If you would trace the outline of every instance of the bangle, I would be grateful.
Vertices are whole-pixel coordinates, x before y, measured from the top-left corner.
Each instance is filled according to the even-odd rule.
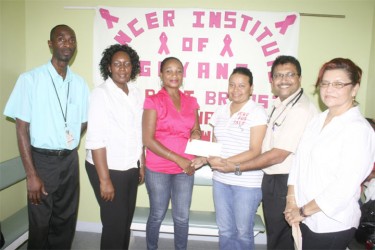
[[[285,197],[294,197],[296,195],[293,194],[289,194]]]
[[[305,218],[308,217],[305,213],[304,210],[304,206],[303,206],[299,208],[299,212],[300,216]]]

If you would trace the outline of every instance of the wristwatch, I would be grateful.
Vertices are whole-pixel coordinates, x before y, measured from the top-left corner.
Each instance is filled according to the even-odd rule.
[[[242,173],[240,169],[240,164],[241,163],[235,165],[235,175],[239,176],[243,174]]]
[[[305,218],[308,217],[305,213],[304,210],[304,206],[303,206],[299,208],[299,212],[300,216]]]

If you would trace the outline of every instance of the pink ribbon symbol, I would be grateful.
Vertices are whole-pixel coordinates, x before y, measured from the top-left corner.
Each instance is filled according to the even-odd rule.
[[[168,38],[164,32],[162,32],[159,38],[161,43],[158,53],[161,54],[163,53],[163,51],[167,54],[169,54],[170,53],[168,48],[167,43]]]
[[[284,21],[276,22],[275,25],[276,28],[280,28],[280,32],[281,34],[285,34],[287,30],[287,29],[289,26],[290,25],[294,24],[294,23],[296,19],[296,15],[288,15],[285,19]]]
[[[100,8],[99,11],[100,13],[102,18],[106,20],[107,25],[108,29],[114,28],[113,27],[113,22],[118,23],[119,18],[114,16],[110,15],[109,11],[106,9]]]
[[[223,41],[224,41],[224,47],[219,55],[224,56],[224,55],[227,51],[229,55],[231,58],[233,55],[233,53],[230,47],[230,45],[232,41],[231,37],[229,36],[231,35],[226,35]]]

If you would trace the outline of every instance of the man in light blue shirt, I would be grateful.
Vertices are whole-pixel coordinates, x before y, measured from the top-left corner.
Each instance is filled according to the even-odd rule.
[[[28,198],[29,222],[29,232],[28,249],[69,249],[73,239],[77,218],[79,195],[79,166],[77,149],[81,135],[87,127],[87,112],[89,90],[86,83],[82,78],[71,71],[68,65],[76,50],[76,38],[75,33],[68,25],[57,25],[51,31],[48,43],[53,55],[51,61],[46,64],[20,75],[4,111],[4,115],[15,119],[19,150],[26,173]]]

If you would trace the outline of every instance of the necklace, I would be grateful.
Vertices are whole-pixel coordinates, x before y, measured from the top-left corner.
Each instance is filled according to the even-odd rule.
[[[301,97],[303,93],[303,89],[301,87],[301,89],[297,95],[285,105],[284,109],[281,111],[274,121],[272,125],[272,129],[274,132],[275,126],[280,127],[284,121],[286,117],[285,115],[284,119],[280,122],[277,122],[277,121],[281,115],[285,112],[288,107],[292,108],[298,101]],[[276,107],[274,105],[271,113],[268,119],[267,123],[268,125],[275,111]]]

